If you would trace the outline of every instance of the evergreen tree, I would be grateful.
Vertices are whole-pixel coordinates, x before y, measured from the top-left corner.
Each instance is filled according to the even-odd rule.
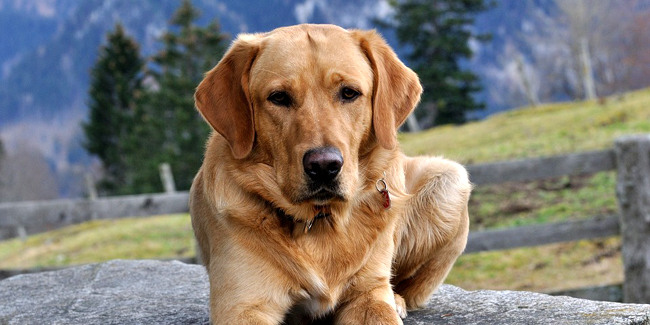
[[[205,143],[211,129],[202,119],[194,107],[193,95],[205,72],[215,66],[225,51],[227,37],[220,32],[219,24],[214,20],[207,27],[200,27],[195,24],[200,15],[189,0],[185,0],[174,14],[170,22],[172,27],[162,37],[164,48],[153,57],[154,66],[152,74],[157,85],[145,95],[135,117],[142,122],[136,126],[135,131],[131,135],[129,161],[130,169],[134,170],[134,178],[131,186],[134,192],[157,192],[163,189],[158,171],[159,164],[166,162],[170,163],[178,190],[186,190],[190,187],[193,177],[201,165]]]
[[[394,20],[390,22],[380,22],[381,26],[394,28],[399,42],[411,51],[406,58],[420,78],[424,89],[421,105],[417,111],[418,115],[428,117],[430,124],[462,123],[466,121],[466,112],[484,108],[484,104],[476,102],[472,95],[481,89],[478,77],[469,71],[463,70],[459,64],[460,60],[471,58],[472,52],[468,44],[469,39],[481,41],[489,39],[488,35],[474,33],[471,29],[475,15],[489,8],[482,0],[439,0],[435,1],[425,0],[391,0],[391,4],[395,10]]]
[[[88,152],[96,156],[102,161],[106,176],[99,183],[100,188],[111,194],[117,193],[127,182],[124,141],[133,129],[134,123],[133,118],[138,99],[142,94],[142,87],[144,60],[140,57],[139,48],[136,42],[125,33],[122,25],[118,23],[114,31],[107,36],[107,44],[100,47],[98,60],[91,71],[91,84],[89,92],[89,121],[82,124],[85,134],[85,141],[84,146]]]

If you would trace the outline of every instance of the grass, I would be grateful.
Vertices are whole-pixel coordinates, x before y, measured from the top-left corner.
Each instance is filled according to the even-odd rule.
[[[12,269],[42,267],[57,267],[98,262],[117,258],[124,259],[147,259],[189,257],[194,255],[194,244],[189,215],[184,213],[179,215],[159,216],[147,218],[129,218],[113,220],[97,220],[52,231],[28,237],[26,241],[15,239],[0,242],[0,269]]]
[[[525,183],[510,183],[478,187],[474,191],[470,200],[471,228],[475,230],[521,226],[535,224],[575,220],[582,219],[598,215],[606,215],[618,213],[615,191],[616,177],[615,172],[603,172],[594,175],[566,177],[548,180]]]
[[[615,138],[624,134],[650,133],[650,88],[606,99],[602,102],[581,102],[553,104],[505,112],[481,121],[458,126],[446,126],[415,134],[401,134],[400,139],[403,150],[410,155],[441,155],[466,164],[560,154],[608,148],[612,147]],[[0,268],[51,267],[96,262],[117,258],[135,259],[189,257],[195,253],[190,223],[187,214],[146,218],[135,218],[107,221],[95,221],[29,237],[25,242],[16,239],[0,242]],[[446,281],[467,289],[500,289],[546,291],[570,289],[584,286],[616,283],[622,281],[622,267],[620,257],[620,239],[616,237],[602,240],[572,242],[529,248],[464,255],[458,261]],[[499,228],[578,219],[600,214],[617,213],[614,172],[606,172],[593,175],[561,178],[527,183],[513,183],[476,187],[470,202],[471,227],[473,231],[491,228]]]
[[[615,284],[623,282],[623,271],[620,256],[620,238],[616,237],[602,240],[573,242],[540,246],[531,248],[486,252],[464,255],[459,258],[447,279],[446,283],[454,284],[467,290],[490,289],[497,290],[521,290],[543,292],[552,292],[594,286]]]
[[[468,123],[460,126],[447,126],[436,128],[417,134],[401,134],[400,139],[403,149],[408,155],[437,154],[465,163],[474,163],[542,156],[600,149],[612,147],[616,137],[626,134],[650,132],[650,88],[605,99],[603,104],[593,101],[550,104],[538,107],[514,110],[495,115],[481,121]]]

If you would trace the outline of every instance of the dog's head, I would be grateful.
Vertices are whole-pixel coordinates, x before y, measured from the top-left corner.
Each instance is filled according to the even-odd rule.
[[[421,87],[416,74],[404,65],[381,37],[375,31],[348,31],[332,25],[299,25],[278,29],[265,34],[248,34],[239,36],[216,67],[209,72],[199,86],[195,96],[197,108],[210,125],[227,141],[235,159],[254,159],[272,166],[275,171],[275,177],[285,197],[294,204],[326,205],[333,201],[347,201],[359,186],[360,173],[359,159],[375,148],[393,149],[397,146],[396,132],[420,99]]]

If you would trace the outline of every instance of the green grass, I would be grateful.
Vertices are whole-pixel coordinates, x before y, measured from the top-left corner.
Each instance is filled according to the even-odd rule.
[[[194,256],[194,245],[189,214],[161,216],[146,218],[129,218],[114,220],[99,220],[71,226],[60,229],[28,237],[26,241],[16,239],[0,242],[0,269],[12,269],[42,267],[56,267],[97,262],[118,258],[123,259],[149,259],[187,257]]]
[[[604,103],[590,102],[560,103],[506,112],[481,121],[458,126],[446,126],[415,134],[401,134],[400,139],[403,150],[410,155],[440,155],[466,164],[551,155],[610,148],[618,136],[639,133],[650,133],[650,88],[606,99]],[[88,263],[118,258],[135,259],[189,257],[195,253],[189,217],[185,214],[147,218],[134,218],[110,221],[95,221],[29,237],[25,242],[16,239],[0,242],[0,268],[49,267]],[[621,282],[620,239],[611,238],[606,240],[572,242],[530,248],[463,255],[450,274],[447,282],[469,289],[505,289],[547,291]],[[617,212],[614,171],[596,174],[525,183],[513,183],[476,187],[470,202],[471,227],[473,231],[491,228],[499,228],[578,219]]]
[[[550,292],[588,287],[621,283],[623,279],[622,263],[620,257],[620,238],[615,237],[603,240],[582,241],[541,246],[531,248],[486,252],[464,255],[459,258],[445,282],[453,284],[468,290],[488,289],[497,290],[522,290],[544,292]]]
[[[511,183],[478,187],[474,191],[470,200],[471,226],[472,230],[478,230],[490,228],[499,228],[582,219],[598,215],[605,215],[617,213],[617,205],[615,193],[616,172],[604,172],[593,175],[569,177],[563,177],[556,179],[525,183]]]
[[[461,126],[447,126],[436,128],[417,134],[401,134],[400,139],[403,150],[410,155],[440,155],[465,163],[487,162],[586,151],[612,147],[616,137],[626,134],[650,132],[650,89],[646,89],[606,99],[603,105],[596,102],[579,102],[551,104],[537,107],[514,110],[495,115],[481,121],[469,123]]]

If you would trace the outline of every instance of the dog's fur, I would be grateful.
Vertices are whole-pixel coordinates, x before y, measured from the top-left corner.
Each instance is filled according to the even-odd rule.
[[[346,30],[330,25],[297,25],[262,34],[239,35],[217,66],[207,73],[196,92],[196,107],[215,131],[209,140],[204,162],[193,183],[190,198],[192,222],[202,258],[209,274],[211,320],[216,324],[273,324],[296,322],[327,316],[339,324],[401,324],[407,310],[421,306],[442,282],[465,247],[469,225],[467,207],[471,186],[463,166],[444,159],[430,157],[408,158],[399,151],[396,135],[398,128],[420,99],[421,88],[417,75],[403,64],[375,31]],[[334,147],[341,152],[343,166],[326,196],[317,196],[303,168],[303,158],[308,149]],[[383,182],[387,185],[392,206],[384,208]],[[315,220],[311,229],[306,226],[315,217],[316,211],[325,211],[330,215]],[[343,97],[343,88],[351,88],[359,95],[353,98]]]

